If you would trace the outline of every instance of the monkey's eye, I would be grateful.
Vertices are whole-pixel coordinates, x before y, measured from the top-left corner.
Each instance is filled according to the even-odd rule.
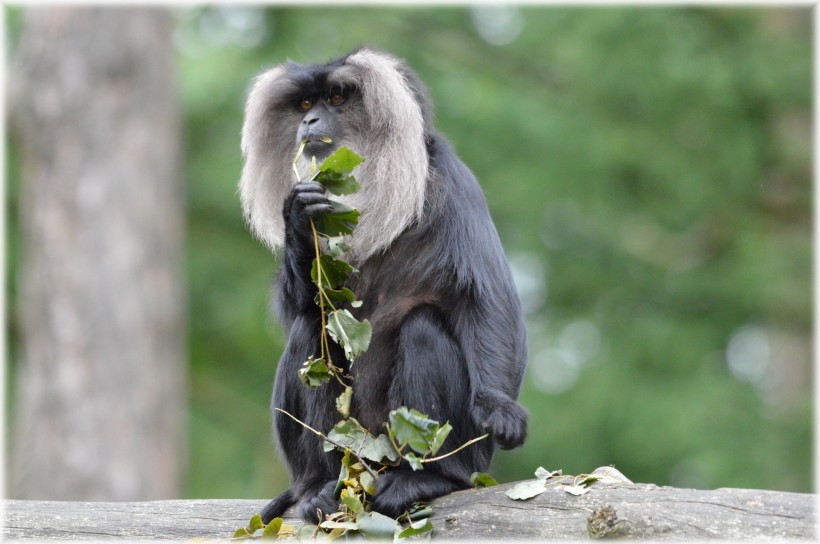
[[[327,99],[330,104],[334,106],[338,106],[345,102],[346,98],[342,92],[342,91],[338,89],[333,89]]]
[[[308,98],[304,98],[300,101],[299,105],[299,109],[303,111],[308,111],[312,108],[313,104],[313,102]]]

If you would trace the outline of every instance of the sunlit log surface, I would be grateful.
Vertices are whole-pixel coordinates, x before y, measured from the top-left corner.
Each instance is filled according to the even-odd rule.
[[[433,501],[434,539],[580,539],[608,537],[655,539],[812,539],[816,538],[815,495],[747,489],[692,490],[643,484],[594,484],[585,495],[577,496],[568,493],[563,485],[550,486],[546,492],[526,501],[514,501],[503,494],[515,483],[491,487],[460,491]],[[183,500],[122,503],[30,501],[7,500],[3,502],[5,508],[3,534],[5,540],[39,539],[44,540],[151,539],[227,539],[264,506],[265,500]],[[290,511],[285,522],[302,525]]]

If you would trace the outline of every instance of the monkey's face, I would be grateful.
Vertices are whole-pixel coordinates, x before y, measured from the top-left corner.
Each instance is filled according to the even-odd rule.
[[[326,84],[323,88],[315,89],[307,88],[295,106],[303,116],[296,131],[296,145],[298,146],[305,142],[304,154],[308,157],[315,156],[317,160],[322,160],[347,140],[347,136],[351,129],[351,114],[355,107],[353,103],[356,98],[355,88],[349,85],[337,84]]]
[[[295,183],[310,176],[314,156],[318,165],[339,147],[346,146],[366,159],[355,174],[362,190],[339,199],[361,211],[360,223],[352,242],[352,253],[360,259],[384,249],[422,214],[429,170],[425,133],[432,111],[420,81],[401,60],[382,52],[362,48],[325,64],[300,64],[288,61],[257,76],[248,98],[242,134],[242,149],[245,159],[240,187],[243,210],[255,234],[274,250],[284,243],[283,205]],[[303,141],[305,146],[298,160],[294,163]]]
[[[290,62],[285,65],[287,86],[284,95],[284,101],[278,101],[278,113],[273,116],[288,129],[278,131],[283,136],[286,132],[295,153],[304,141],[305,144],[301,162],[309,163],[314,156],[319,162],[341,146],[355,148],[362,132],[366,132],[362,111],[359,84],[361,71],[355,67],[347,64],[344,58],[324,65],[302,65]]]

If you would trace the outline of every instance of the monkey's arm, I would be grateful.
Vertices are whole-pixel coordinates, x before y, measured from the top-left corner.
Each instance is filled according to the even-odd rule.
[[[453,301],[453,314],[451,322],[461,343],[470,379],[471,395],[471,414],[476,424],[491,434],[496,444],[506,449],[521,445],[526,437],[527,412],[516,400],[522,381],[526,360],[527,342],[520,301],[496,230],[479,186],[473,175],[445,144],[439,141],[434,154],[437,169],[446,187],[435,221],[428,232],[438,240],[431,245],[444,250],[430,259],[435,268],[443,267],[454,272],[454,284],[449,291]]]
[[[495,442],[503,449],[511,449],[522,445],[526,438],[528,414],[526,410],[516,401],[504,393],[493,389],[486,388],[477,392],[475,398],[475,405],[477,409],[475,413],[478,423],[485,432],[489,432]]]
[[[280,453],[288,466],[291,477],[291,488],[268,504],[263,511],[263,521],[269,522],[273,517],[281,516],[287,508],[298,502],[299,510],[303,517],[316,521],[315,514],[317,506],[327,513],[336,511],[339,502],[334,494],[341,456],[336,453],[325,453],[322,448],[322,439],[310,432],[290,417],[294,417],[312,427],[327,432],[336,422],[336,399],[340,391],[331,384],[314,389],[307,388],[298,379],[298,370],[310,355],[318,355],[320,326],[316,317],[297,316],[291,326],[287,345],[277,368],[272,402],[274,426]],[[287,411],[289,416],[276,409]]]
[[[288,331],[296,317],[318,315],[319,310],[314,301],[316,289],[310,278],[310,272],[312,261],[315,256],[314,241],[310,225],[310,219],[331,210],[324,192],[324,188],[319,182],[303,182],[294,186],[284,204],[283,211],[285,226],[285,238],[284,251],[277,284],[278,288],[275,303],[276,312]]]
[[[505,307],[493,306],[488,302],[483,305],[473,304],[466,310],[467,318],[462,321],[462,340],[471,384],[473,409],[471,413],[477,425],[492,436],[493,440],[503,449],[510,449],[522,445],[526,437],[527,425],[527,412],[516,400],[522,379],[526,358],[526,336],[516,314]]]

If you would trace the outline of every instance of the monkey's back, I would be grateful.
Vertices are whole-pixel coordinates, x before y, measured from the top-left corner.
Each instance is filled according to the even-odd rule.
[[[439,134],[429,139],[430,172],[423,220],[412,225],[385,251],[355,265],[360,269],[350,286],[363,302],[361,308],[351,310],[358,319],[370,319],[374,334],[369,349],[354,365],[356,372],[356,402],[368,408],[361,418],[377,427],[371,430],[378,432],[388,413],[386,377],[395,358],[396,337],[405,316],[419,306],[432,306],[440,313],[452,336],[461,342],[463,322],[478,315],[493,322],[496,340],[508,354],[513,372],[505,372],[499,385],[513,398],[517,398],[526,362],[526,335],[520,301],[495,227],[491,219],[484,195],[474,175],[455,154],[447,141]]]

